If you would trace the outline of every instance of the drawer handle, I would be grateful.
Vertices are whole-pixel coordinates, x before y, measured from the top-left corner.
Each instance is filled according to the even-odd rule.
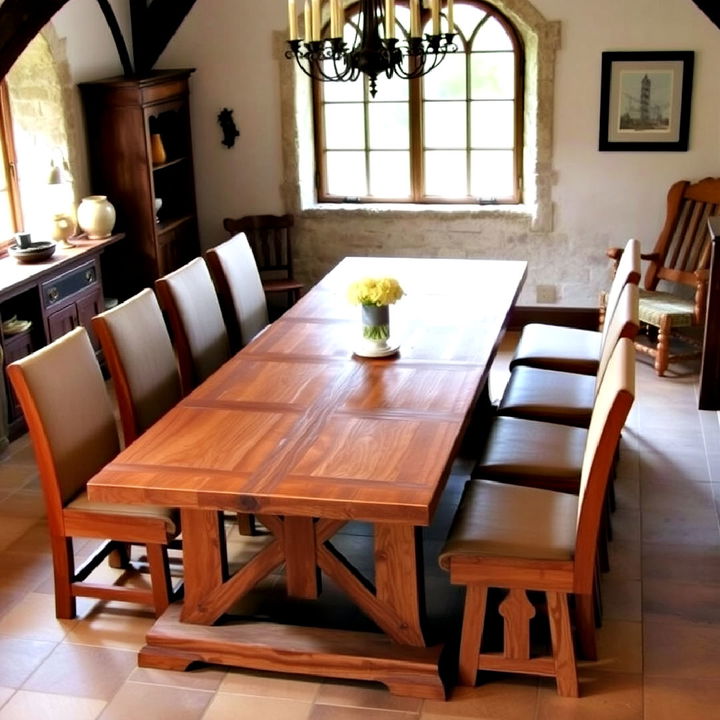
[[[60,295],[60,293],[57,287],[51,287],[48,291],[48,299],[52,302],[54,302],[59,299]]]
[[[85,270],[85,279],[88,284],[89,284],[95,281],[95,272],[93,268],[92,268]]]

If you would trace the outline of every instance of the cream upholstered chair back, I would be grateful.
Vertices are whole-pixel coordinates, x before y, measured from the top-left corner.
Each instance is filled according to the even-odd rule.
[[[178,402],[182,395],[176,357],[156,296],[151,289],[144,290],[115,307],[92,318],[93,327],[101,343],[106,361],[113,381],[126,445],[131,442]]]
[[[628,338],[633,341],[639,329],[639,288],[637,284],[631,283],[626,283],[621,292],[613,314],[607,318],[604,327],[605,333],[603,339],[595,389],[597,394],[614,349],[621,338]]]
[[[638,285],[641,271],[641,249],[639,241],[631,237],[627,242],[618,262],[612,282],[606,298],[605,309],[605,322],[602,330],[604,342],[608,329],[607,319],[611,318],[614,313],[624,288],[627,283]]]
[[[227,333],[215,289],[205,261],[201,258],[196,258],[177,270],[157,280],[155,284],[161,307],[167,312],[178,360],[183,392],[187,393],[206,379],[228,359],[230,354]]]
[[[587,594],[591,593],[595,566],[594,561],[602,509],[620,436],[635,397],[635,349],[631,339],[621,337],[612,353],[597,394],[586,442],[579,492],[575,556],[575,592]]]
[[[227,241],[207,251],[206,259],[217,289],[233,349],[238,349],[246,345],[269,324],[266,299],[254,254],[244,233],[239,233]]]
[[[58,510],[83,490],[88,480],[119,452],[119,442],[114,416],[99,365],[86,330],[78,327],[44,348],[11,364],[8,368],[8,373],[25,415],[38,462],[46,500]]]

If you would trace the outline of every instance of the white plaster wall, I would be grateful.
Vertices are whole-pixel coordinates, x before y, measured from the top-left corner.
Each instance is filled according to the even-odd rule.
[[[562,40],[556,67],[554,162],[558,182],[553,189],[555,224],[552,234],[531,233],[485,223],[472,238],[472,254],[486,254],[528,257],[531,275],[521,302],[532,303],[536,283],[557,285],[561,305],[593,305],[607,277],[604,249],[634,235],[651,248],[664,217],[664,195],[673,180],[720,174],[720,97],[716,68],[720,66],[720,31],[688,0],[606,0],[601,5],[584,0],[535,0],[535,6],[549,20],[560,20]],[[278,61],[272,54],[272,33],[287,27],[285,0],[199,0],[159,61],[158,67],[197,67],[191,86],[198,201],[202,244],[207,248],[225,238],[220,224],[223,216],[284,211],[281,189],[283,179]],[[664,50],[689,49],[696,52],[690,146],[688,153],[622,152],[602,153],[597,150],[601,51],[608,50]],[[118,73],[120,69],[115,50],[94,0],[72,0],[54,19],[58,35],[67,37],[68,55],[76,82]],[[390,219],[387,227],[382,220],[371,222],[372,252],[394,254],[403,244],[395,242],[414,224]],[[328,215],[324,213],[309,221],[300,236],[300,259],[311,276],[314,270],[308,254],[317,255],[321,248],[310,236]],[[241,134],[234,149],[223,147],[216,115],[224,106],[232,109]],[[432,224],[413,249],[417,254],[440,255],[448,244],[433,246]],[[362,248],[362,228],[346,234],[352,253]],[[343,251],[341,237],[327,253],[327,263]],[[127,26],[125,2],[114,1],[121,23]],[[450,250],[462,253],[463,237],[459,233]],[[345,217],[347,231],[358,221]],[[438,230],[438,216],[430,220]]]

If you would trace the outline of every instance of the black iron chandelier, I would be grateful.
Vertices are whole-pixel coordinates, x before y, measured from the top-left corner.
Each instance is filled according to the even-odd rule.
[[[440,63],[447,54],[458,50],[453,42],[453,0],[425,0],[432,17],[432,33],[421,34],[421,0],[409,0],[410,18],[409,35],[401,41],[396,37],[395,0],[361,0],[355,36],[350,47],[344,40],[345,13],[344,0],[304,0],[304,38],[299,34],[295,0],[288,0],[289,28],[289,49],[285,54],[288,59],[293,58],[305,74],[319,81],[354,81],[362,73],[368,75],[371,95],[375,96],[377,79],[382,74],[389,78],[396,76],[406,79],[416,78],[426,74]],[[328,6],[330,22],[329,37],[321,38],[323,6]],[[448,32],[441,32],[440,8],[445,3]]]

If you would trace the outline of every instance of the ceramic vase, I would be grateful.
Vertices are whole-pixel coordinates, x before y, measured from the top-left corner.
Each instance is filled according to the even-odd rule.
[[[152,133],[150,137],[151,157],[153,165],[159,165],[164,164],[167,160],[167,156],[161,136],[159,133]]]
[[[114,206],[108,201],[106,196],[98,195],[93,195],[82,199],[77,211],[77,216],[78,224],[90,239],[104,239],[110,236],[116,220],[116,214]]]
[[[52,239],[63,244],[68,245],[68,239],[75,234],[76,228],[76,224],[72,215],[63,213],[58,213],[53,216],[53,220],[51,228]]]

